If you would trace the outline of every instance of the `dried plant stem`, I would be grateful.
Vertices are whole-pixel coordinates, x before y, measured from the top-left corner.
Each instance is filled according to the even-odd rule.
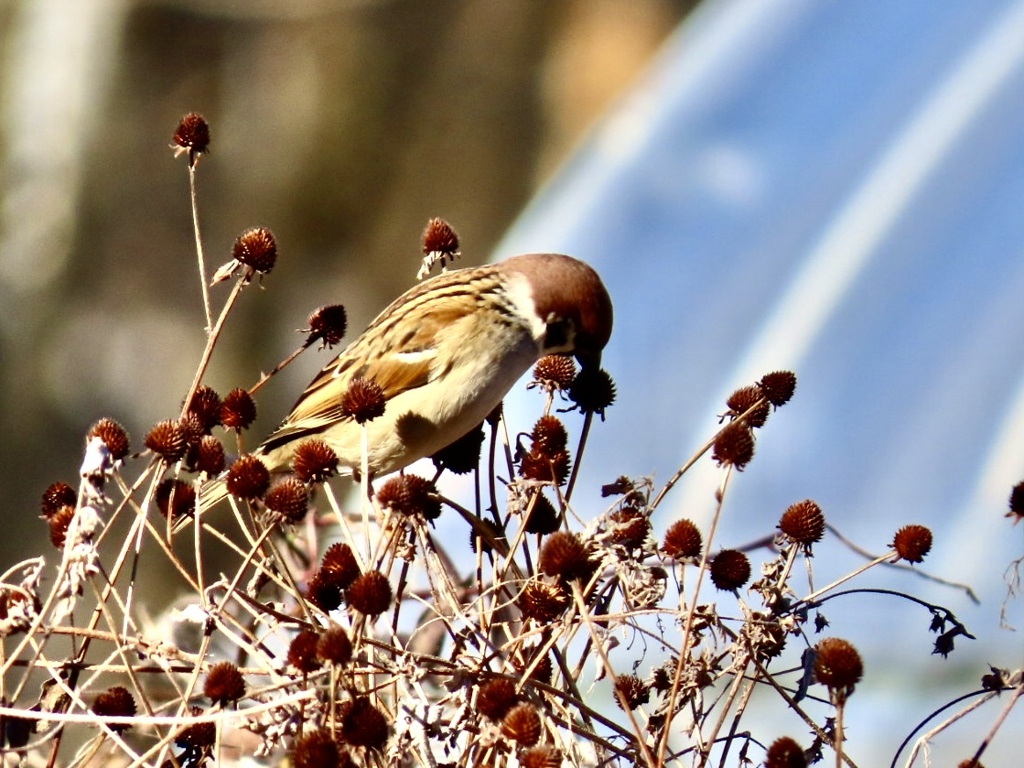
[[[212,330],[212,314],[206,275],[204,249],[200,230],[196,178],[196,164],[190,162],[188,167],[189,177],[190,198],[193,226],[201,288],[207,332]]]

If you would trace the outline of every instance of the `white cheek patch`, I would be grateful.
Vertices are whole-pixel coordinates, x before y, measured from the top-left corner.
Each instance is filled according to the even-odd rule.
[[[531,335],[535,341],[540,342],[544,339],[547,329],[546,322],[538,316],[533,296],[532,288],[528,279],[520,274],[513,274],[507,282],[507,288],[509,297],[519,314],[529,321]]]

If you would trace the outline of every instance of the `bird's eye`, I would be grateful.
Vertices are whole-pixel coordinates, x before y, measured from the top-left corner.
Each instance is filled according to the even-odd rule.
[[[547,319],[544,341],[544,348],[550,352],[556,350],[569,351],[572,347],[572,341],[574,334],[574,325],[570,319],[560,318],[552,316]]]

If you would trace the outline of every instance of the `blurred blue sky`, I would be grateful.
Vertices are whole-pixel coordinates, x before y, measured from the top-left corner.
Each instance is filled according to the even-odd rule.
[[[800,377],[795,400],[768,419],[751,466],[731,484],[719,545],[735,546],[767,534],[790,503],[810,496],[821,504],[830,522],[867,549],[882,553],[903,523],[933,526],[937,546],[923,568],[949,579],[971,583],[984,600],[979,609],[955,592],[890,573],[871,578],[953,606],[980,636],[971,661],[1018,667],[1024,658],[1022,635],[997,629],[1006,566],[1023,552],[1024,528],[1004,519],[1010,489],[1024,473],[1024,2],[988,0],[807,0],[707,0],[680,28],[642,81],[595,129],[508,234],[498,255],[534,250],[566,251],[592,262],[606,279],[616,304],[616,330],[605,360],[621,395],[590,441],[581,488],[593,490],[619,474],[655,474],[657,487],[714,431],[728,393],[774,369],[793,369]],[[902,622],[903,605],[882,600],[858,614],[858,627],[835,623],[836,634],[861,634],[898,664],[914,659],[914,674],[942,677],[941,659],[927,659],[926,616]],[[708,520],[719,470],[708,459],[684,480],[655,520],[657,528],[682,515]],[[873,727],[894,729],[873,758],[888,761],[905,725],[930,710],[921,701],[898,727],[880,720]],[[819,562],[815,567],[820,584],[857,561]],[[1009,620],[1024,630],[1024,610],[1019,599],[1009,605]],[[510,412],[535,404],[514,400]]]

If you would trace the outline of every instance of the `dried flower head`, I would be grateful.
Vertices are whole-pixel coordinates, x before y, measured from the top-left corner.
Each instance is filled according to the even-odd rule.
[[[172,146],[175,152],[175,157],[187,152],[189,156],[189,165],[194,167],[198,160],[199,155],[207,151],[210,143],[210,132],[208,124],[200,114],[192,112],[182,117],[172,136]]]
[[[256,455],[248,454],[238,458],[227,471],[226,482],[227,489],[230,494],[241,500],[251,500],[259,498],[267,491],[270,481],[270,474],[265,464]]]
[[[896,551],[898,558],[911,563],[921,563],[931,548],[933,539],[930,529],[921,525],[907,525],[897,531],[891,546]]]
[[[389,508],[398,513],[410,516],[419,515],[430,521],[440,516],[442,509],[434,483],[427,479],[414,474],[394,475],[383,484],[377,494],[377,501],[384,510]]]
[[[341,729],[342,738],[345,742],[354,746],[378,750],[382,749],[387,742],[389,728],[386,716],[365,697],[358,697],[340,708],[342,724]]]
[[[501,726],[502,733],[508,738],[523,746],[530,747],[536,745],[542,734],[542,725],[539,714],[534,706],[528,703],[521,703],[512,708],[503,718]]]
[[[336,665],[345,665],[352,659],[352,644],[347,632],[341,626],[333,625],[321,634],[317,646],[317,656],[325,662]]]
[[[778,526],[784,535],[794,542],[800,544],[809,545],[819,541],[823,538],[825,529],[825,518],[819,505],[812,500],[806,499],[789,506],[782,515]]]
[[[720,465],[729,464],[735,467],[738,471],[742,471],[753,457],[755,444],[752,430],[742,421],[734,421],[721,430],[714,443],[712,457]]]
[[[326,613],[333,611],[340,607],[342,600],[342,590],[340,586],[332,581],[328,575],[324,573],[323,569],[318,569],[308,581],[305,595],[306,599]]]
[[[186,411],[195,415],[201,425],[203,433],[207,433],[213,428],[220,424],[220,417],[221,399],[217,392],[211,387],[204,385],[198,388],[193,395]]]
[[[547,392],[562,391],[568,390],[576,376],[577,368],[574,359],[568,355],[547,355],[539,360],[533,370],[533,382]]]
[[[291,756],[291,765],[295,768],[340,768],[351,763],[346,761],[346,755],[339,744],[327,729],[318,729],[296,740]]]
[[[635,710],[640,706],[649,702],[650,698],[650,689],[644,682],[634,675],[630,674],[622,674],[615,677],[614,686],[616,693],[615,700],[619,707],[623,709]]]
[[[41,498],[41,514],[44,519],[49,519],[59,510],[63,507],[68,506],[74,507],[77,502],[77,491],[66,483],[58,481],[47,487]]]
[[[1009,510],[1005,517],[1014,517],[1014,524],[1024,519],[1024,481],[1014,486],[1009,497]]]
[[[335,451],[323,440],[316,438],[306,440],[299,444],[295,451],[292,463],[292,470],[301,482],[309,484],[319,484],[336,474],[339,460]]]
[[[553,672],[553,664],[550,654],[545,654],[537,663],[530,675],[530,679],[546,684],[550,684]],[[522,659],[513,659],[513,667],[521,674],[525,674],[528,669],[533,666],[535,660],[540,650],[540,647],[524,648]]]
[[[357,377],[352,379],[341,399],[340,410],[343,417],[353,419],[359,424],[363,424],[383,415],[386,403],[383,390],[378,383],[371,379]]]
[[[593,574],[596,566],[590,559],[588,548],[579,535],[573,532],[559,531],[550,535],[541,549],[539,557],[539,569],[542,573],[567,581],[579,578],[585,584]]]
[[[476,701],[476,710],[483,716],[495,722],[500,722],[514,705],[518,703],[520,698],[512,681],[503,677],[497,677],[486,681],[479,686]]]
[[[570,386],[567,395],[581,413],[595,413],[603,417],[605,411],[614,401],[616,394],[615,386],[611,377],[605,370],[596,368],[583,368],[577,375]]]
[[[203,435],[191,456],[191,464],[195,471],[212,476],[218,475],[224,470],[226,463],[225,451],[220,440],[211,435]]]
[[[214,703],[222,706],[236,702],[246,696],[246,687],[244,678],[236,664],[226,661],[222,661],[214,664],[209,670],[203,686],[204,695]]]
[[[745,554],[737,550],[725,549],[716,554],[710,561],[710,576],[713,583],[719,590],[735,592],[749,580],[751,573],[751,568],[749,560]]]
[[[321,561],[321,571],[326,579],[343,590],[348,588],[360,573],[359,567],[350,546],[345,543],[335,543],[327,549]]]
[[[969,758],[962,761],[957,764],[957,768],[985,768],[977,759],[973,758]]]
[[[271,273],[277,258],[277,248],[276,241],[271,231],[264,227],[253,227],[243,232],[236,240],[232,249],[232,256],[234,260],[249,267],[254,271],[263,274]]]
[[[113,686],[97,696],[92,706],[93,713],[99,717],[134,717],[137,712],[136,704],[132,695],[127,689],[121,686]],[[129,723],[121,724],[108,724],[109,729],[116,732],[123,732],[132,727]]]
[[[87,442],[94,437],[98,437],[106,446],[112,458],[115,462],[123,460],[128,454],[130,449],[129,438],[124,428],[117,422],[109,418],[100,418],[90,429],[86,437]]]
[[[257,413],[255,403],[248,391],[242,388],[235,388],[224,397],[220,409],[220,421],[226,428],[238,430],[246,429],[255,421]]]
[[[67,505],[60,508],[48,518],[49,533],[51,542],[55,548],[61,551],[64,547],[67,532],[74,517],[76,509],[74,505]]]
[[[662,547],[663,552],[669,557],[678,561],[695,560],[700,558],[702,550],[702,536],[698,527],[690,520],[685,518],[675,522],[667,529]]]
[[[764,395],[773,406],[778,407],[789,401],[795,392],[796,382],[796,375],[789,371],[776,371],[763,376],[758,385]]]
[[[275,484],[267,491],[264,502],[269,511],[279,514],[285,522],[294,524],[302,521],[308,509],[309,499],[309,494],[305,484],[296,477],[290,475]]]
[[[765,424],[770,412],[770,404],[759,386],[745,386],[734,391],[726,400],[726,404],[729,409],[728,414],[732,419],[737,419],[749,410],[755,408],[743,419],[751,428],[759,428]]]
[[[806,768],[807,760],[804,752],[794,740],[788,737],[781,737],[772,743],[767,752],[765,764],[765,768]]]
[[[179,420],[164,420],[156,424],[148,433],[144,442],[147,448],[160,456],[169,463],[175,462],[183,456],[188,446],[188,432]]]
[[[216,741],[216,723],[211,721],[194,723],[188,726],[178,733],[175,738],[175,745],[189,750],[202,750],[212,747]],[[190,707],[190,716],[196,717],[204,713],[200,707]]]
[[[526,480],[551,483],[558,485],[564,484],[568,478],[571,460],[568,450],[562,450],[549,455],[534,448],[520,456],[520,476]]]
[[[159,512],[165,518],[169,517],[174,521],[194,513],[196,494],[195,490],[190,484],[178,479],[166,478],[157,487],[155,497]]]
[[[863,666],[860,655],[850,643],[840,638],[831,637],[820,640],[815,647],[815,653],[813,669],[816,681],[828,688],[837,701],[845,700],[853,691],[854,687],[863,676]]]
[[[368,571],[355,579],[345,592],[345,596],[349,606],[355,610],[365,615],[374,617],[384,612],[390,607],[393,595],[391,584],[385,575],[378,571]]]
[[[308,674],[315,671],[321,667],[321,662],[317,655],[317,645],[319,641],[319,634],[313,631],[303,629],[292,639],[287,652],[287,659],[290,664],[303,674]]]
[[[608,518],[609,522],[608,529],[612,535],[614,543],[627,548],[640,546],[646,539],[651,529],[650,521],[643,511],[635,507],[626,506],[611,513]]]
[[[528,514],[525,524],[525,532],[541,535],[545,535],[557,531],[561,524],[561,517],[554,506],[540,489],[536,489],[531,498],[531,503],[527,504],[526,510]]]
[[[568,436],[565,427],[560,419],[551,415],[544,415],[539,418],[535,424],[531,433],[531,439],[534,450],[551,457],[567,448]]]
[[[320,307],[311,313],[307,321],[309,334],[305,343],[307,347],[320,339],[322,348],[330,348],[340,343],[344,336],[347,329],[347,314],[344,306],[339,304]]]
[[[525,619],[532,619],[542,625],[550,624],[565,613],[571,602],[570,596],[562,585],[549,583],[535,579],[531,579],[526,584],[516,601]]]
[[[448,471],[458,475],[466,474],[475,470],[479,465],[485,434],[481,425],[442,449],[430,456],[435,468]]]
[[[460,245],[458,235],[448,222],[440,218],[431,218],[428,222],[422,235],[422,251],[425,255],[440,254],[449,259],[459,255]],[[446,263],[442,260],[442,266]]]
[[[561,752],[551,745],[541,744],[527,749],[522,752],[519,757],[519,763],[522,768],[560,768],[563,764],[563,756]]]

